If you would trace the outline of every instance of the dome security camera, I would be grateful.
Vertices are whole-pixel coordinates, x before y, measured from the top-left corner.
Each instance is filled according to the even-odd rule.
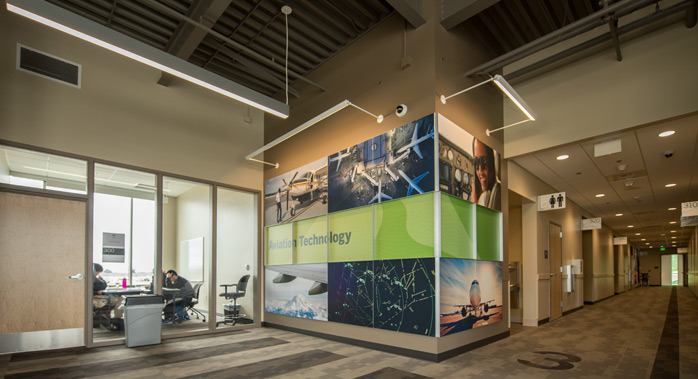
[[[671,158],[673,156],[674,152],[673,150],[667,150],[662,153],[666,158]]]
[[[408,110],[408,109],[407,105],[403,104],[401,104],[396,107],[396,114],[398,117],[402,117],[405,116]]]

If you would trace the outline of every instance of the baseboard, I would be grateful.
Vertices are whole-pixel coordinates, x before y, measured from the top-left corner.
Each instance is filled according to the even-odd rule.
[[[603,301],[611,298],[616,295],[612,295],[605,298],[594,301],[584,301],[584,304],[593,305]]]
[[[565,316],[567,315],[583,309],[583,305],[576,308],[566,311],[563,312],[562,315]]]
[[[440,362],[447,359],[460,355],[467,352],[487,345],[493,343],[510,336],[510,330],[505,332],[501,333],[467,345],[462,346],[448,351],[437,354],[437,358],[436,362]]]
[[[440,362],[446,359],[451,358],[469,351],[489,344],[510,336],[510,332],[508,331],[448,351],[436,354],[404,348],[387,345],[323,333],[267,322],[262,322],[262,326],[266,327],[270,327],[334,341],[386,352],[399,355],[436,362]]]
[[[549,317],[541,320],[538,320],[538,326],[540,326],[549,322],[550,322],[550,318]]]

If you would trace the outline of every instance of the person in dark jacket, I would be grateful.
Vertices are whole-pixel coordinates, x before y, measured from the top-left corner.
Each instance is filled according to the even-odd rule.
[[[114,294],[106,295],[102,293],[107,287],[107,283],[100,275],[104,270],[101,264],[95,263],[93,266],[93,304],[94,308],[101,308],[107,305],[112,306],[114,315],[113,318],[119,319],[123,318],[123,309],[119,308],[123,299],[121,295],[112,295]]]
[[[164,275],[164,288],[178,289],[179,291],[174,295],[174,299],[168,300],[168,301],[164,309],[164,313],[166,318],[172,315],[181,319],[186,318],[186,312],[181,308],[192,305],[192,300],[195,294],[192,285],[186,278],[179,276],[175,270],[171,269],[163,273]]]

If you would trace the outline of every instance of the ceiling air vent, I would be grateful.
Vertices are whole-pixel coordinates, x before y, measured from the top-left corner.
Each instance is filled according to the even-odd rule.
[[[37,50],[18,44],[17,47],[17,69],[34,74],[75,87],[80,88],[81,84],[81,65],[73,63]]]

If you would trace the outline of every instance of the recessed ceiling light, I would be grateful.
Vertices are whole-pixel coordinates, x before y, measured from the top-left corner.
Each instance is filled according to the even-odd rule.
[[[633,228],[635,226],[633,225],[628,225],[627,227],[629,228]]]
[[[615,216],[621,216],[624,214],[622,213],[619,213],[615,214]]]
[[[663,132],[662,132],[657,135],[660,137],[665,137],[670,136],[676,133],[675,132],[674,130],[668,130]]]
[[[642,237],[641,241],[645,241],[647,239],[643,238]]]
[[[674,239],[678,238],[675,236],[670,237],[673,239]]]
[[[676,230],[672,230],[669,232],[673,233],[676,233]]]
[[[651,244],[647,242],[644,244],[648,245]]]
[[[650,245],[649,248],[653,248],[654,247]]]
[[[564,154],[557,156],[556,159],[559,160],[564,160],[569,158],[569,155],[565,154]]]
[[[663,233],[662,232],[661,236],[665,236],[667,234]]]
[[[606,195],[602,193],[600,194],[596,194],[595,197],[600,198],[605,196]]]
[[[671,221],[670,224],[675,224],[678,222],[675,221]]]
[[[672,211],[678,209],[676,207],[672,207],[667,209],[670,211]]]
[[[675,187],[676,185],[676,183],[669,183],[671,184],[666,184],[665,187]]]
[[[635,235],[639,236],[640,235],[642,234],[640,233],[635,233]]]

